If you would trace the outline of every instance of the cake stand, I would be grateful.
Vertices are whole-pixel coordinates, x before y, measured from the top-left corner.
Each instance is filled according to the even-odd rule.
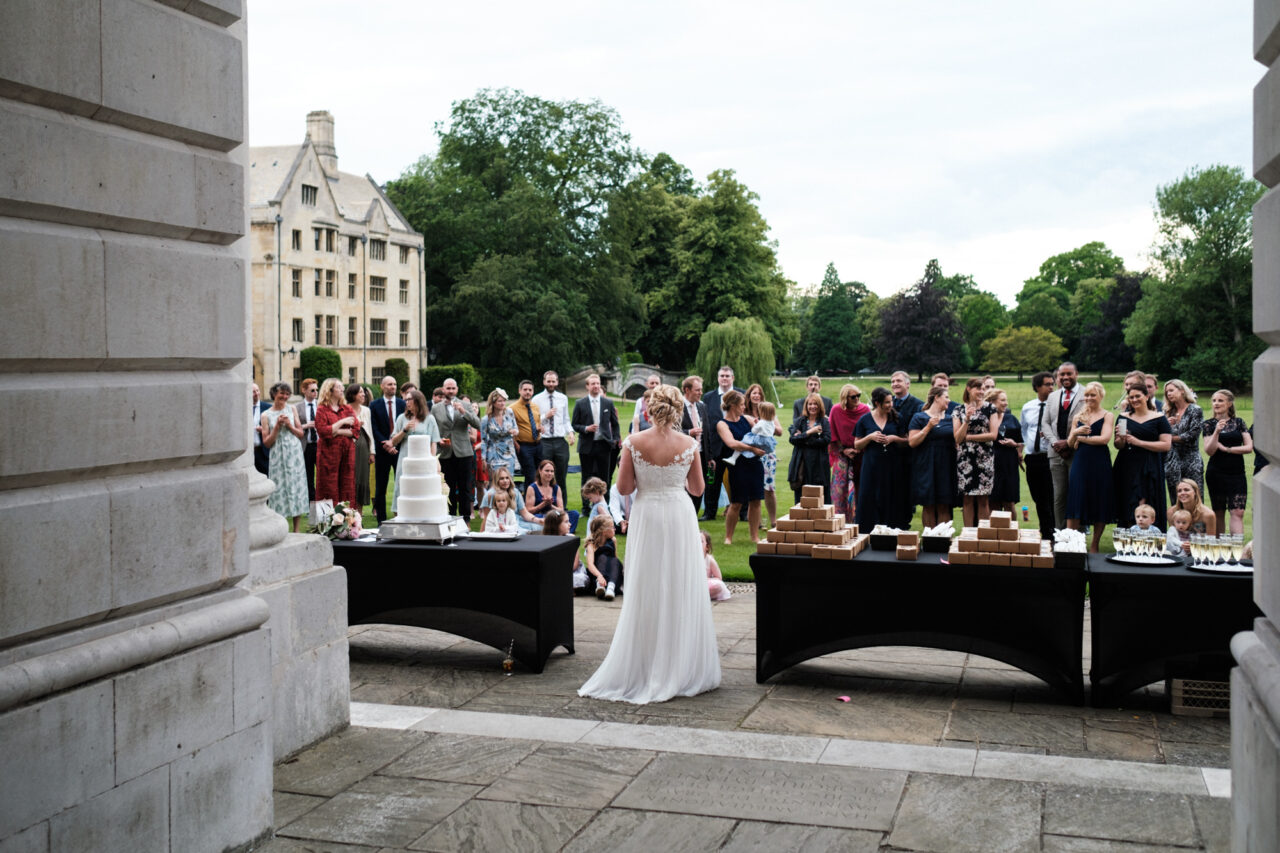
[[[435,519],[412,521],[397,518],[385,520],[378,528],[377,540],[418,541],[436,543],[450,543],[460,532],[459,527],[465,527],[465,523],[459,516],[445,516]]]

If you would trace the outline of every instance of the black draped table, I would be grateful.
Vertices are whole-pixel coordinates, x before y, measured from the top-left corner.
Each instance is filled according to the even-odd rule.
[[[1033,569],[1021,567],[943,564],[941,554],[923,552],[916,561],[897,561],[893,552],[865,551],[853,560],[816,560],[808,557],[753,554],[749,559],[757,584],[757,682],[762,682],[797,663],[836,651],[884,645],[920,646],[968,652],[1003,661],[1037,676],[1078,705],[1083,703],[1082,643],[1085,569]]]
[[[334,563],[346,567],[349,624],[385,623],[431,628],[472,639],[504,651],[514,642],[513,657],[535,672],[541,672],[554,647],[563,646],[573,654],[573,610],[572,561],[580,540],[575,537],[529,535],[510,541],[457,540],[458,545],[334,540]]]
[[[1131,690],[1170,677],[1186,677],[1225,681],[1233,663],[1229,646],[1233,634],[1251,629],[1255,618],[1262,615],[1252,596],[1253,575],[1202,573],[1181,566],[1163,567],[1131,566],[1108,561],[1105,555],[1090,555],[1088,567],[1092,634],[1091,702],[1096,706],[1113,704]]]

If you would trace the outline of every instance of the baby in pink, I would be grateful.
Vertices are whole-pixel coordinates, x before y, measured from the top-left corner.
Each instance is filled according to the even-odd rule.
[[[711,601],[722,601],[727,600],[732,596],[722,578],[721,570],[711,552],[712,548],[708,535],[705,531],[701,531],[707,572],[709,593]]]

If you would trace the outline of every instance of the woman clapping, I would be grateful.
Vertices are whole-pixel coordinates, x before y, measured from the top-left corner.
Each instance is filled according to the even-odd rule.
[[[913,501],[922,507],[922,522],[925,527],[933,527],[944,521],[951,521],[956,500],[957,457],[953,419],[947,416],[950,405],[949,390],[947,386],[939,384],[930,389],[924,409],[913,416],[909,426],[909,446],[915,450],[913,477]]]
[[[986,401],[983,390],[984,378],[971,378],[966,384],[964,395],[964,408],[955,409],[954,437],[958,447],[957,456],[958,488],[963,497],[963,524],[969,527],[976,526],[978,521],[990,517],[990,496],[994,487],[995,465],[994,442],[998,435],[1002,417],[993,404]]]
[[[1084,405],[1067,437],[1068,446],[1075,452],[1070,471],[1066,511],[1067,524],[1070,529],[1081,530],[1086,523],[1093,525],[1093,536],[1090,551],[1097,554],[1105,526],[1115,518],[1110,456],[1108,445],[1112,439],[1114,430],[1113,413],[1101,409],[1106,390],[1099,382],[1091,382],[1083,390]]]
[[[1244,421],[1236,416],[1233,393],[1221,388],[1211,397],[1212,419],[1206,421],[1203,428],[1206,454],[1210,455],[1205,477],[1212,507],[1219,519],[1229,514],[1229,533],[1243,533],[1243,517],[1247,500],[1247,484],[1243,456],[1254,451],[1252,438]]]
[[[827,449],[830,442],[830,426],[821,397],[817,394],[809,394],[804,400],[804,413],[793,421],[789,431],[789,440],[794,449],[788,472],[788,480],[795,494],[795,503],[799,505],[803,485],[823,485],[824,501],[830,503],[831,493]]]

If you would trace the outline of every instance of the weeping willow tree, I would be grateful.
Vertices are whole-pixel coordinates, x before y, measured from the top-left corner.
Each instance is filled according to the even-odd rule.
[[[735,383],[741,388],[753,383],[767,384],[774,365],[772,341],[763,323],[757,318],[746,319],[734,317],[723,322],[710,324],[702,335],[695,362],[696,373],[703,377],[707,388],[715,386],[718,369],[723,365],[731,366],[735,373]]]

